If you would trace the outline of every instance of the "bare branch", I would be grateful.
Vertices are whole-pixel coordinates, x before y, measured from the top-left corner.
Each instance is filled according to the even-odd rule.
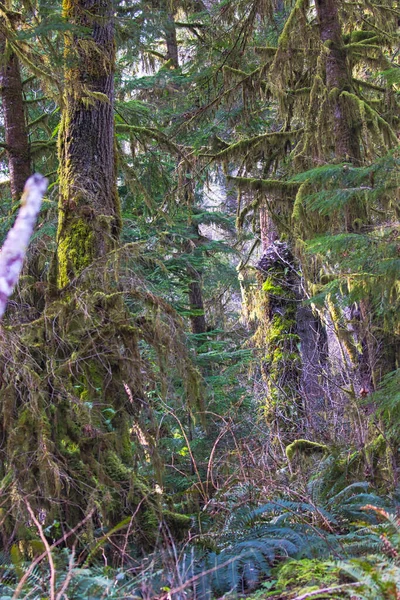
[[[36,517],[28,501],[26,499],[26,506],[30,516],[32,520],[37,528],[40,537],[44,545],[49,564],[50,572],[50,600],[56,600],[55,592],[56,572],[53,558],[51,553],[51,549],[49,544],[44,534],[43,528],[42,526]]]
[[[0,253],[0,320],[4,313],[8,300],[11,295],[18,280],[23,264],[30,238],[34,228],[41,205],[43,196],[47,188],[48,182],[46,178],[39,174],[35,174],[26,181],[23,195],[21,201],[21,207],[13,227],[9,232],[4,243]]]

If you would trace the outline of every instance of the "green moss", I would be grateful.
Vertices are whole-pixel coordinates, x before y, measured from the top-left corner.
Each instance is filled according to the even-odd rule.
[[[166,523],[174,538],[175,539],[182,539],[187,532],[189,528],[193,525],[192,517],[182,514],[171,511],[170,510],[162,509],[162,516]]]
[[[131,477],[132,473],[132,469],[126,466],[122,461],[115,451],[108,451],[105,457],[104,463],[106,472],[109,477],[114,481],[128,481]]]
[[[305,0],[297,0],[286,22],[283,30],[279,38],[278,43],[278,49],[284,49],[288,48],[290,40],[292,36],[293,28],[296,21],[304,10],[306,4]]]
[[[385,489],[387,488],[387,483],[396,480],[393,472],[392,453],[389,445],[384,436],[380,434],[364,447],[364,455],[369,478],[373,480],[374,484]]]
[[[234,159],[240,157],[247,151],[262,151],[278,144],[283,145],[290,140],[296,135],[302,132],[304,130],[297,130],[295,131],[286,131],[269,133],[247,138],[230,145],[215,155],[215,160],[220,160],[225,158]],[[243,185],[247,185],[247,182],[253,182],[264,181],[256,179],[236,178],[234,180],[242,179]],[[285,187],[284,183],[280,181],[272,181],[271,187]],[[269,186],[268,179],[265,185]]]
[[[115,293],[115,286],[106,285],[89,290],[82,286],[77,290],[72,286],[53,299],[49,298],[38,320],[4,329],[1,346],[3,384],[0,390],[0,411],[7,471],[11,473],[4,501],[5,520],[1,531],[14,532],[23,515],[24,498],[28,496],[34,509],[45,506],[49,522],[56,520],[73,528],[95,506],[96,512],[88,528],[92,528],[99,517],[106,527],[111,527],[127,513],[134,514],[138,506],[147,506],[150,534],[145,531],[146,544],[156,540],[163,513],[152,488],[137,472],[142,467],[142,452],[135,452],[131,442],[131,428],[137,417],[139,398],[143,397],[142,377],[147,365],[138,348],[138,335],[144,335],[147,343],[154,343],[152,362],[157,357],[167,367],[167,359],[172,358],[188,396],[193,400],[199,398],[199,377],[178,334],[181,324],[173,309],[142,288]],[[137,325],[136,316],[127,311],[124,301],[124,294],[135,294],[135,300],[143,306],[146,302],[156,309],[157,318],[147,319],[145,334]],[[157,478],[157,457],[152,448],[150,459],[144,466],[152,481]],[[170,513],[168,520],[177,532],[183,532],[190,521]],[[132,389],[132,402],[124,389],[123,381]],[[78,217],[77,221],[85,232],[84,221]],[[26,469],[26,456],[31,461]],[[164,373],[158,373],[160,381]]]
[[[280,180],[270,179],[249,178],[237,177],[229,177],[227,178],[238,185],[239,189],[259,191],[264,191],[273,197],[278,197],[282,198],[287,197],[288,201],[293,197],[299,186],[299,184]],[[244,145],[244,141],[249,142],[249,140],[245,140],[238,143]],[[268,134],[272,136],[277,134]],[[228,148],[232,148],[232,146]]]
[[[289,461],[292,461],[296,453],[297,454],[302,454],[300,453],[309,454],[315,452],[321,452],[325,454],[329,453],[329,448],[324,444],[319,443],[304,439],[299,439],[294,441],[286,447],[286,455]]]
[[[280,295],[282,296],[285,293],[281,285],[276,285],[271,278],[267,278],[265,282],[263,283],[262,287],[263,291],[264,291],[269,294]]]
[[[62,237],[60,236],[58,248],[58,287],[62,288],[70,282],[71,278],[75,276],[92,263],[95,255],[94,251],[95,237],[95,233],[92,226],[80,218],[72,220],[69,224],[67,231],[64,231]],[[60,225],[60,227],[64,226],[65,220]]]
[[[301,409],[300,379],[301,361],[299,346],[300,338],[297,332],[295,292],[296,284],[293,273],[287,274],[287,263],[278,261],[268,269],[268,277],[262,281],[261,287],[256,296],[257,306],[251,309],[260,324],[253,340],[265,350],[261,371],[267,391],[265,402],[265,416],[268,421],[276,424],[286,431],[296,428]]]

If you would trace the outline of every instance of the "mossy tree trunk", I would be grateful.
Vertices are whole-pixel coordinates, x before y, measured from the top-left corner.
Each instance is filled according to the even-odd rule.
[[[65,36],[65,58],[66,62],[64,107],[59,141],[60,165],[60,192],[57,267],[57,283],[59,288],[64,287],[95,260],[103,256],[113,248],[120,232],[120,214],[116,186],[116,166],[113,116],[115,51],[114,38],[113,9],[111,0],[63,0],[64,17],[72,24],[77,26],[77,30]]]
[[[316,9],[319,23],[320,37],[321,41],[328,49],[325,66],[326,70],[326,83],[328,91],[332,93],[333,99],[333,111],[335,154],[337,159],[350,161],[354,163],[360,163],[360,141],[353,124],[349,119],[341,94],[344,90],[350,92],[352,88],[352,80],[347,61],[346,50],[344,45],[339,15],[338,0],[316,0]]]
[[[0,88],[4,118],[5,138],[9,169],[11,194],[14,202],[20,200],[25,184],[31,173],[30,148],[25,118],[23,91],[19,62],[17,57],[9,47],[5,35],[0,33],[0,55],[3,55],[3,59],[0,63]]]
[[[301,363],[297,322],[297,310],[299,281],[294,266],[294,259],[287,244],[279,240],[279,233],[270,210],[271,202],[266,200],[260,208],[260,234],[263,254],[257,266],[259,271],[258,280],[260,289],[257,295],[259,306],[257,311],[265,322],[254,337],[265,350],[261,366],[262,377],[266,387],[266,416],[270,425],[278,435],[282,434],[288,440],[292,440],[292,435],[296,435],[304,419],[304,408],[301,396]]]
[[[329,93],[332,97],[332,106],[334,129],[335,158],[339,161],[346,161],[358,166],[362,163],[360,125],[350,109],[342,92],[352,92],[352,75],[348,62],[339,15],[339,5],[338,0],[316,0],[316,7],[319,23],[321,41],[325,44],[329,51],[326,58],[326,85]],[[357,371],[355,375],[356,388],[373,389],[373,372],[376,350],[370,329],[371,325],[369,315],[370,309],[368,299],[363,297],[360,301],[360,311],[365,314],[359,323],[355,322],[355,330],[361,346]],[[354,222],[361,220],[365,225],[368,219],[364,209],[359,202],[349,202],[345,208],[345,230],[351,233],[354,229]]]
[[[1,329],[0,436],[3,441],[0,453],[0,477],[9,476],[11,492],[5,492],[3,508],[7,517],[0,525],[0,533],[10,540],[10,530],[19,539],[31,534],[24,526],[26,497],[35,511],[44,510],[46,527],[56,520],[69,528],[74,527],[92,510],[93,516],[87,525],[89,529],[100,524],[114,525],[125,516],[157,502],[147,501],[152,492],[136,472],[130,429],[137,418],[142,396],[142,363],[138,345],[138,330],[121,294],[105,284],[106,265],[101,260],[117,243],[120,227],[120,216],[116,187],[116,168],[114,152],[113,102],[114,96],[113,80],[115,55],[112,0],[66,0],[63,5],[65,17],[72,26],[65,38],[65,92],[59,144],[60,157],[60,209],[56,268],[58,293],[47,298],[42,314],[34,321],[15,328]],[[92,265],[96,278],[73,280]]]
[[[259,300],[265,311],[264,319],[266,324],[260,328],[260,333],[265,332],[265,339],[260,340],[266,351],[261,364],[261,372],[266,385],[266,416],[272,429],[287,440],[293,439],[304,426],[304,406],[301,394],[301,358],[299,350],[299,337],[297,323],[297,310],[299,281],[294,265],[294,259],[286,243],[276,240],[266,248],[257,266],[260,273],[261,294]]]

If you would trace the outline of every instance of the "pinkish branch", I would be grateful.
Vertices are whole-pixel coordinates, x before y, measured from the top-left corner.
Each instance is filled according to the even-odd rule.
[[[41,206],[43,196],[47,188],[48,180],[41,175],[35,174],[26,181],[23,195],[21,201],[21,207],[13,227],[8,233],[0,253],[0,320],[4,313],[8,300],[11,295],[18,280],[23,264],[27,249]]]

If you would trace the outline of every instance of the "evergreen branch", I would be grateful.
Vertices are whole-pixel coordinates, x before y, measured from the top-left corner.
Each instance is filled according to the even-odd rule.
[[[254,50],[256,54],[264,55],[265,54],[269,56],[275,55],[278,49],[278,47],[268,46],[263,47],[259,46],[254,46]]]
[[[47,120],[51,115],[52,114],[44,113],[32,121],[28,123],[27,128],[30,129],[33,127],[34,127]]]
[[[361,20],[368,25],[368,26],[377,31],[386,38],[394,39],[398,39],[398,35],[393,35],[389,33],[384,31],[384,30],[372,23],[367,19],[361,15]]]
[[[57,140],[51,138],[47,140],[35,140],[31,145],[31,153],[33,157],[38,155],[46,150],[53,148],[57,146]]]
[[[33,104],[35,104],[41,101],[45,101],[50,99],[46,96],[42,96],[38,98],[25,99],[24,102],[24,104],[28,105]],[[33,78],[32,79],[36,78],[36,76]]]
[[[280,194],[287,192],[297,192],[300,183],[269,179],[248,178],[240,177],[228,176],[227,179],[236,183],[240,189],[250,189],[258,191],[262,190],[268,192],[273,195]]]
[[[22,51],[16,43],[12,43],[12,49],[18,57],[21,62],[26,65],[29,70],[31,70],[34,75],[44,80],[53,84],[59,92],[61,98],[62,90],[60,83],[56,78],[47,71],[33,63],[31,59],[28,57],[26,52]]]
[[[292,26],[296,27],[299,14],[303,12],[308,4],[308,0],[296,0],[294,7],[292,9],[281,34],[278,41],[278,50],[283,48],[286,49],[288,45],[291,34]]]
[[[382,49],[380,45],[367,43],[363,40],[364,41],[346,44],[345,47],[347,50],[350,49],[364,49],[368,50],[373,49],[381,51]]]
[[[195,28],[203,28],[207,26],[203,23],[197,22],[189,23],[191,22],[186,22],[174,21],[175,27],[182,28],[190,28],[188,29]]]
[[[36,76],[38,75],[34,74],[25,79],[21,82],[23,87],[24,87],[33,81],[38,77]]]
[[[391,13],[397,16],[400,16],[400,11],[390,6],[382,4],[374,3],[372,3],[374,7],[374,8],[378,8],[384,11],[390,12]]]
[[[4,3],[0,2],[0,14],[5,18],[10,21],[10,23],[14,24],[18,22],[22,21],[22,13],[17,11],[10,10]]]
[[[148,49],[143,52],[146,52],[148,54],[152,55],[162,60],[166,60],[166,56],[160,52],[150,49]]]
[[[290,140],[297,135],[304,132],[303,128],[291,131],[287,131],[271,132],[245,139],[230,145],[213,156],[214,160],[218,160],[227,157],[231,157],[233,158],[239,155],[244,151],[257,149],[264,144],[270,146],[273,144],[283,144]]]
[[[168,149],[172,150],[181,157],[187,162],[189,161],[185,156],[181,148],[173,142],[164,133],[157,129],[131,125],[124,123],[116,123],[115,127],[117,133],[132,133],[137,134],[144,137],[150,138],[160,143],[165,145]]]
[[[397,136],[395,132],[388,122],[373,108],[370,105],[366,100],[362,100],[357,96],[351,92],[343,91],[340,96],[351,101],[358,106],[361,114],[365,111],[371,119],[373,123],[374,122],[380,126],[381,128],[386,130],[389,135],[390,140],[394,145],[398,144]]]
[[[139,177],[133,168],[129,166],[124,158],[123,153],[119,146],[119,153],[121,157],[121,161],[120,163],[122,170],[124,173],[128,184],[130,188],[134,191],[132,183],[134,183],[143,195],[144,202],[151,212],[155,211],[156,206],[153,199],[150,195],[145,187],[141,182]]]
[[[379,86],[370,82],[353,77],[353,82],[365,88],[384,93],[386,92],[386,89],[381,86]]]

